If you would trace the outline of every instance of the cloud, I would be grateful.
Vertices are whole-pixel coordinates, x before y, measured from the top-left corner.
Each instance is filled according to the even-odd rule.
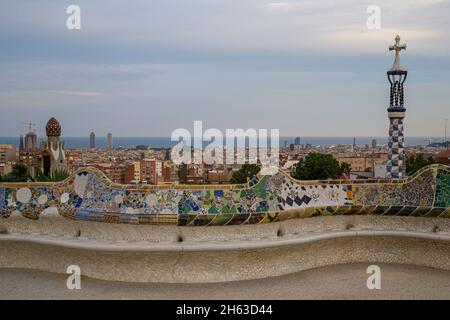
[[[103,94],[98,92],[86,91],[54,91],[54,93],[70,96],[81,97],[95,97],[102,96]]]
[[[66,134],[71,135],[84,135],[96,128],[119,135],[168,135],[174,127],[191,127],[192,120],[201,119],[210,127],[282,127],[284,134],[349,134],[387,134],[385,107],[388,92],[385,73],[394,59],[387,49],[397,33],[409,47],[402,55],[403,62],[410,72],[408,79],[408,135],[426,130],[432,134],[438,131],[432,123],[447,115],[443,101],[449,101],[450,65],[450,1],[438,0],[376,0],[381,9],[382,30],[372,31],[366,29],[367,8],[374,0],[305,0],[301,1],[251,0],[133,0],[126,4],[120,0],[109,0],[107,6],[96,1],[76,0],[81,9],[82,30],[76,32],[68,31],[65,27],[67,1],[5,1],[0,12],[0,108],[2,112],[0,135],[13,134],[18,130],[10,124],[41,118],[43,123],[52,115],[64,121]],[[423,119],[425,114],[429,119],[421,128],[413,119]],[[369,119],[380,118],[381,122],[368,126]],[[102,114],[101,120],[92,116],[92,109]]]
[[[276,2],[270,3],[267,5],[269,10],[271,10],[275,12],[282,12],[286,13],[303,11],[308,8],[311,8],[311,5],[313,5],[313,3],[309,1],[304,1],[306,2]]]
[[[382,31],[369,33],[366,28],[367,8],[373,0],[342,0],[264,1],[194,0],[187,2],[177,0],[133,1],[133,6],[124,7],[121,1],[110,1],[107,7],[89,1],[79,0],[82,13],[82,30],[75,32],[68,31],[63,23],[66,16],[63,3],[56,5],[51,1],[43,1],[26,10],[27,5],[20,3],[9,3],[2,8],[0,24],[0,36],[8,40],[0,42],[0,56],[3,60],[24,58],[30,60],[88,61],[147,62],[170,62],[193,58],[214,57],[218,54],[237,54],[250,52],[256,55],[262,52],[296,52],[307,50],[312,52],[337,50],[344,53],[367,53],[367,48],[374,49],[371,43],[378,45],[373,39],[390,35],[389,30],[395,34],[405,31],[405,40],[409,31],[417,49],[430,45],[438,45],[435,55],[446,56],[450,50],[449,20],[450,8],[448,0],[377,0],[376,4],[381,7]],[[432,38],[426,39],[417,33],[423,29]],[[379,54],[384,54],[384,50],[378,50]]]

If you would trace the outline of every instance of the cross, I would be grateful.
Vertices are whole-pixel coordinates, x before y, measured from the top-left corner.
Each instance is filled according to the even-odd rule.
[[[395,44],[391,46],[389,46],[389,51],[391,51],[395,50],[395,57],[394,64],[392,68],[392,70],[394,70],[403,69],[403,68],[400,63],[400,54],[399,54],[401,50],[406,50],[406,44],[400,44],[400,37],[398,34],[395,38]]]
[[[395,38],[395,44],[389,47],[390,52],[391,51],[394,50],[396,51],[396,55],[398,55],[401,50],[406,50],[406,44],[400,45],[400,37],[398,34]]]

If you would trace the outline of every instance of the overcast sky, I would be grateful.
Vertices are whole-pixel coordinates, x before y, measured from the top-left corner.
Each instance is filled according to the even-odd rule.
[[[280,136],[386,136],[388,131],[387,109],[389,88],[385,73],[392,65],[394,53],[387,51],[397,33],[409,47],[402,54],[402,63],[409,71],[406,87],[406,105],[405,134],[411,136],[443,136],[445,118],[450,118],[450,2],[446,0],[315,0],[276,2],[261,0],[113,0],[103,1],[3,0],[0,5],[0,136],[16,136],[26,131],[22,122],[33,121],[40,133],[49,117],[54,116],[61,121],[64,136],[87,136],[92,130],[100,137],[111,131],[115,136],[169,136],[175,128],[193,129],[193,120],[202,120],[205,128],[280,128]],[[67,30],[66,25],[66,9],[71,3],[81,6],[81,30]],[[381,8],[381,30],[367,30],[367,7],[373,3]]]

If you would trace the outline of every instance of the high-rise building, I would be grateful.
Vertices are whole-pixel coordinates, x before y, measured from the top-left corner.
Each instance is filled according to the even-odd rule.
[[[19,146],[19,151],[23,151],[24,149],[24,138],[22,134],[20,135]]]
[[[92,148],[92,149],[96,147],[95,134],[96,133],[92,132],[90,134],[90,148]]]
[[[403,178],[406,174],[403,126],[403,120],[405,116],[404,97],[404,84],[408,71],[400,64],[400,51],[406,49],[406,44],[400,44],[400,37],[397,35],[395,39],[395,44],[389,47],[389,51],[395,51],[395,59],[392,68],[387,73],[388,79],[390,83],[390,104],[388,109],[387,109],[390,122],[389,131],[388,151],[387,174],[388,178]]]
[[[372,148],[374,149],[377,148],[377,140],[376,139],[372,139],[372,143],[370,144],[372,144]]]
[[[300,146],[301,138],[300,137],[296,137],[294,141],[295,146]]]
[[[113,140],[112,133],[108,133],[107,136],[107,147],[109,151],[111,151],[113,147]]]

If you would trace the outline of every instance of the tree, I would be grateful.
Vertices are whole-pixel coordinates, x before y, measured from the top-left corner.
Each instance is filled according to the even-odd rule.
[[[418,154],[412,154],[408,156],[407,155],[406,164],[406,171],[407,175],[411,175],[412,174],[418,170],[428,165],[436,163],[435,162],[435,160],[431,155],[427,157],[427,156],[421,153],[416,153]]]
[[[27,181],[28,176],[27,173],[27,167],[22,163],[16,163],[12,168],[11,176],[19,181]]]
[[[350,164],[346,163],[347,162],[342,162],[340,166],[341,170],[341,174],[343,173],[347,175],[350,175],[351,169],[351,168]]]
[[[234,184],[245,183],[247,182],[247,178],[251,179],[260,171],[260,167],[258,165],[254,164],[244,164],[239,171],[234,172],[230,181],[230,182]]]
[[[343,163],[340,165],[338,161],[330,154],[310,153],[304,159],[300,159],[293,169],[292,175],[294,178],[302,180],[335,179],[339,178],[343,173],[350,174],[351,166],[347,163]]]
[[[29,177],[27,173],[27,167],[22,163],[18,163],[13,165],[11,173],[4,175],[1,179],[1,181],[6,182],[25,182],[27,181]]]
[[[63,169],[64,170],[56,170],[47,175],[46,176],[40,168],[36,168],[36,174],[35,181],[44,182],[56,182],[64,180],[70,175],[68,171]]]

